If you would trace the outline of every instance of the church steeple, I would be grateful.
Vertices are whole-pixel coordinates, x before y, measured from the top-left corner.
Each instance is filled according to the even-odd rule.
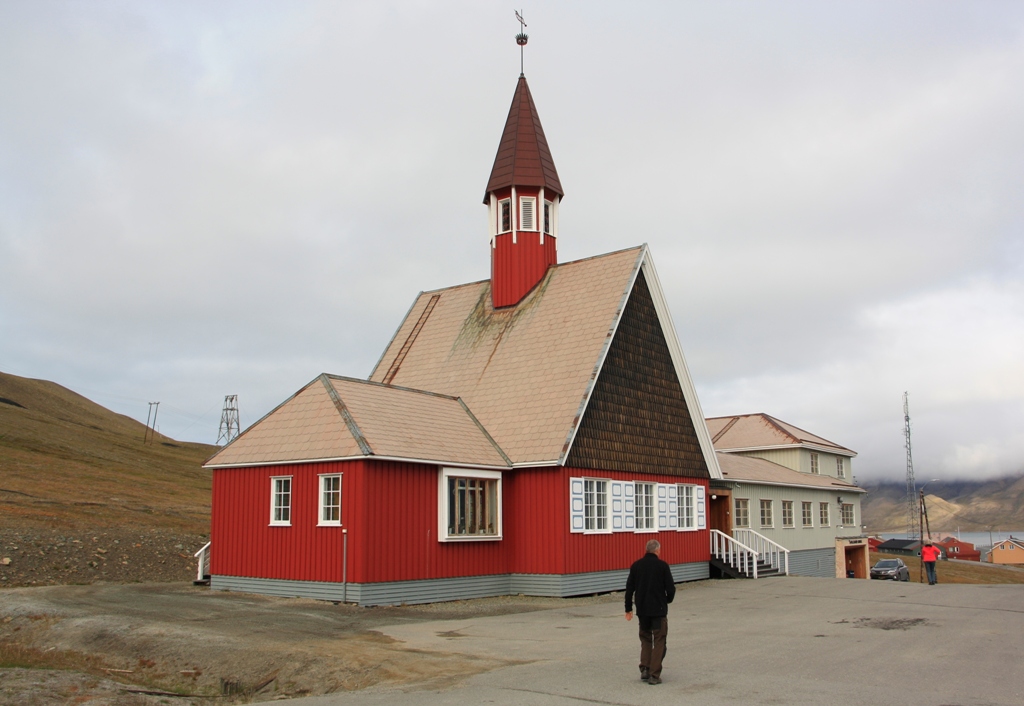
[[[525,76],[521,74],[518,82],[486,189],[484,203],[488,205],[492,253],[492,299],[495,308],[516,305],[543,277],[548,267],[557,263],[558,207],[564,195]]]

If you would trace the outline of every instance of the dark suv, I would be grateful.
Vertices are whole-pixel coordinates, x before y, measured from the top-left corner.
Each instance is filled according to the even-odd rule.
[[[909,581],[909,569],[901,559],[882,559],[873,566],[870,571],[870,577],[873,579],[888,579],[896,581]]]

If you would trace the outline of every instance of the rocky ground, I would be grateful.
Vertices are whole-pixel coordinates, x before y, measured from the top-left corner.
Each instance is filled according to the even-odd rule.
[[[0,529],[0,587],[36,586],[106,582],[122,583],[186,581],[196,578],[196,560],[194,555],[208,540],[206,536],[178,533],[162,529],[119,528],[83,530]]]

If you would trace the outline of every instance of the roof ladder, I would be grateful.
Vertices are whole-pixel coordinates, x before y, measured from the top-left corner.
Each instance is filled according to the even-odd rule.
[[[399,371],[400,367],[424,325],[427,319],[440,298],[440,294],[434,294],[430,299],[388,370],[383,380],[383,384],[391,384]]]

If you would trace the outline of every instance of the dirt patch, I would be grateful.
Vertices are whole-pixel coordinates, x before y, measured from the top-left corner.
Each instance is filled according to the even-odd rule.
[[[61,530],[0,529],[0,587],[35,586],[105,582],[131,583],[146,582],[179,582],[194,579],[196,574],[196,560],[193,555],[209,540],[204,536],[157,529],[99,529],[76,531]]]
[[[863,628],[871,628],[885,630],[908,630],[912,628],[928,624],[927,620],[923,618],[861,618],[854,622],[854,627]]]
[[[289,599],[214,591],[185,584],[90,585],[8,589],[0,591],[0,669],[0,680],[5,686],[34,683],[24,670],[49,673],[34,689],[49,689],[48,694],[93,694],[91,684],[105,694],[119,682],[119,698],[150,698],[128,690],[167,691],[185,695],[170,700],[176,704],[201,704],[214,697],[218,703],[254,701],[361,689],[378,684],[395,684],[415,688],[440,688],[513,661],[410,649],[374,630],[378,627],[403,623],[497,615],[607,601],[607,596],[577,599],[533,598],[510,596],[418,606],[367,608],[302,599]],[[95,703],[146,704],[162,701],[115,700]],[[5,703],[35,703],[4,694]],[[39,704],[68,703],[57,698]],[[55,677],[49,670],[66,670]]]

